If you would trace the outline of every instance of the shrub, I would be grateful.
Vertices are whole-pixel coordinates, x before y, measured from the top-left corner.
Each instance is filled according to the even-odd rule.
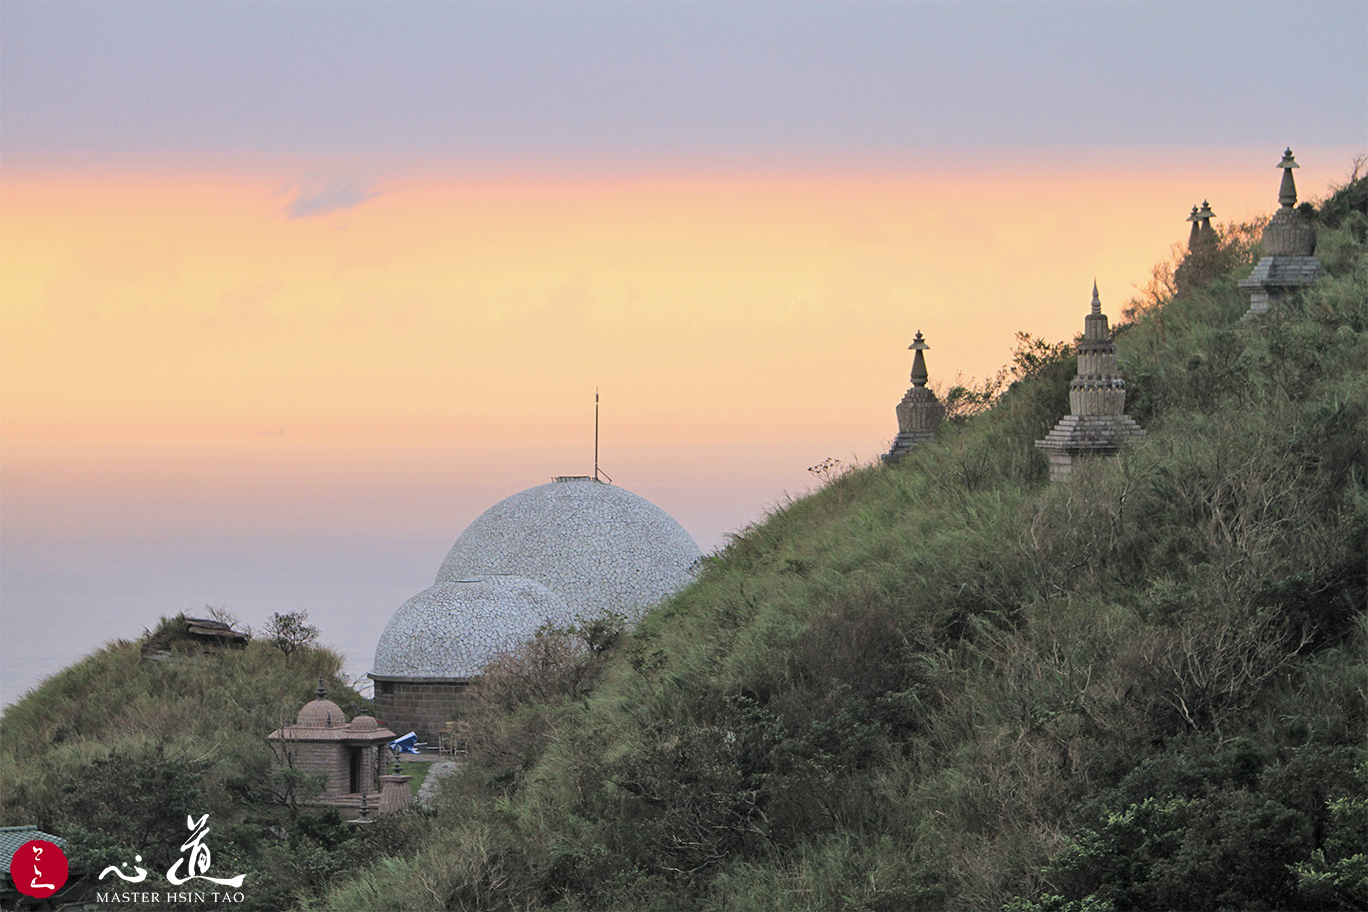
[[[1096,824],[1077,831],[1044,869],[1049,891],[1038,902],[1018,904],[1021,909],[1071,908],[1186,909],[1300,909],[1324,907],[1301,884],[1318,880],[1301,881],[1298,871],[1311,870],[1325,857],[1323,845],[1330,822],[1334,807],[1347,807],[1364,795],[1362,782],[1355,779],[1353,765],[1365,756],[1362,750],[1303,748],[1283,759],[1249,741],[1240,740],[1215,748],[1208,738],[1183,741],[1169,754],[1143,763],[1100,802]],[[1353,794],[1352,798],[1326,800],[1324,791]],[[1342,861],[1347,857],[1336,841],[1329,850]],[[1351,871],[1352,863],[1329,877]]]
[[[287,664],[292,654],[305,647],[310,646],[317,642],[319,635],[318,628],[307,624],[308,615],[307,611],[284,613],[273,613],[263,630],[263,634],[269,643],[279,650],[284,656]]]
[[[508,783],[534,766],[554,733],[560,706],[582,699],[592,690],[605,665],[607,654],[621,638],[626,619],[610,614],[568,627],[545,626],[531,639],[492,659],[482,670],[479,680],[474,684],[457,724],[468,751],[468,758],[482,773]]]

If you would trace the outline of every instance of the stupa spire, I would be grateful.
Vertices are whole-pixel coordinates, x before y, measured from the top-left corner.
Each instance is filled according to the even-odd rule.
[[[1283,169],[1283,174],[1280,186],[1279,202],[1282,207],[1295,207],[1297,202],[1297,194],[1292,169],[1300,168],[1293,156],[1292,150],[1288,147],[1285,151],[1282,160],[1277,167]]]
[[[1199,233],[1201,243],[1213,246],[1217,243],[1216,232],[1210,221],[1216,216],[1208,201],[1204,199],[1201,209],[1197,213],[1199,221]]]
[[[917,331],[913,342],[908,348],[915,351],[910,378],[915,387],[924,387],[929,379],[923,352],[930,348],[924,341],[921,331]]]

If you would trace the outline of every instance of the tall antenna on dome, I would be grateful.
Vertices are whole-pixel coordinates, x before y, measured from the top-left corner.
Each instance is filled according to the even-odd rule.
[[[601,470],[598,463],[599,449],[599,390],[596,385],[595,396],[595,427],[594,450],[594,480],[601,481],[600,475],[606,478],[611,485],[612,481],[611,477]]]

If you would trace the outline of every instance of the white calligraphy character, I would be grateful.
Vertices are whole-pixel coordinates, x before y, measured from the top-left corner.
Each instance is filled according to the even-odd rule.
[[[147,870],[139,867],[135,864],[134,869],[138,872],[136,876],[131,877],[123,873],[118,867],[111,865],[102,871],[98,879],[102,880],[108,874],[113,873],[127,882],[138,883],[142,882],[147,876]],[[142,855],[135,855],[135,861],[139,863],[142,859]]]
[[[245,874],[223,879],[203,876],[209,869],[211,862],[210,849],[201,843],[209,831],[207,826],[208,814],[196,821],[193,817],[187,815],[187,826],[192,832],[191,838],[181,846],[181,850],[190,852],[188,858],[179,858],[167,872],[167,880],[178,886],[192,879],[202,879],[225,886],[240,887],[245,879]],[[182,863],[186,863],[187,872],[184,877],[177,876]]]
[[[32,847],[35,854],[34,863],[34,877],[31,882],[30,887],[33,889],[51,889],[55,890],[56,886],[52,884],[43,884],[37,883],[41,875],[37,866],[37,862],[41,855],[43,850],[41,846],[35,846]]]

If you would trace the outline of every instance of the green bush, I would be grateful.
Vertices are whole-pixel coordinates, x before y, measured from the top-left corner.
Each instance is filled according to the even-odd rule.
[[[1019,908],[1216,909],[1325,909],[1325,899],[1357,890],[1356,865],[1344,841],[1354,826],[1345,824],[1368,794],[1354,775],[1354,762],[1361,763],[1362,752],[1344,748],[1309,747],[1282,752],[1282,757],[1245,739],[1222,745],[1208,738],[1184,739],[1167,752],[1143,763],[1100,799],[1095,823],[1076,832],[1044,869],[1050,892],[1039,903],[1021,903]],[[1328,832],[1334,867],[1324,862]]]

